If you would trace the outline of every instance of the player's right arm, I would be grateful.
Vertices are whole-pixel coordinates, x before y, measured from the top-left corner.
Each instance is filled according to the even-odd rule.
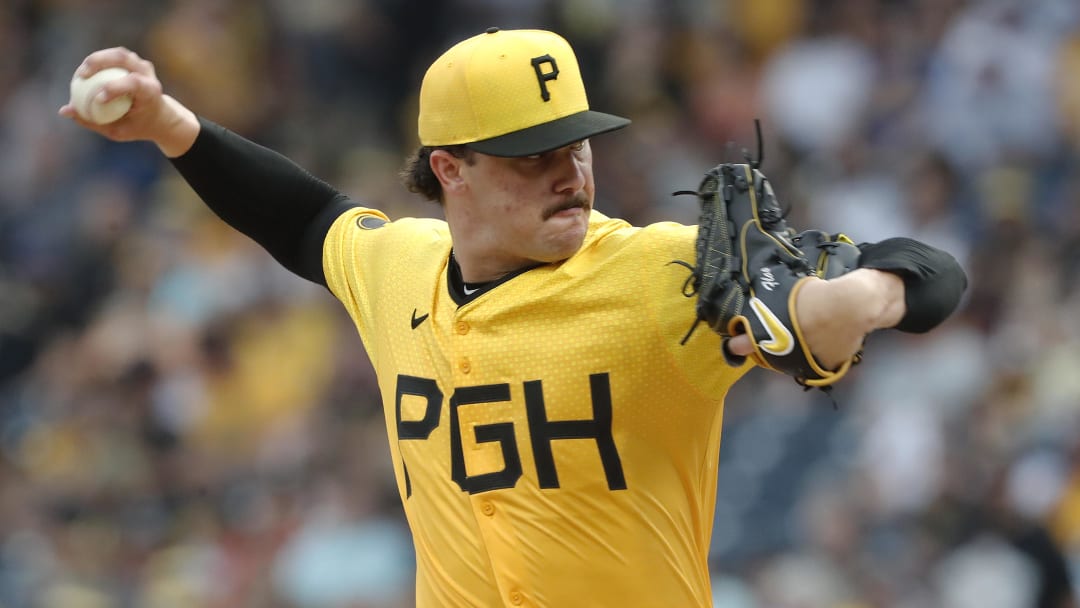
[[[159,148],[207,205],[228,224],[255,240],[289,270],[316,283],[326,284],[321,264],[322,244],[330,225],[346,209],[357,206],[345,196],[280,154],[246,139],[198,116],[172,97],[165,95],[151,63],[129,50],[117,47],[98,51],[88,56],[76,72],[85,77],[107,67],[125,67],[132,74],[111,82],[105,88],[106,100],[126,94],[133,96],[131,111],[114,123],[99,125],[83,121],[70,105],[62,106],[60,113],[86,128],[115,141],[151,141]]]
[[[87,56],[76,70],[75,74],[85,78],[107,67],[121,67],[130,71],[129,75],[106,84],[103,91],[107,101],[127,94],[133,97],[132,107],[122,119],[109,124],[99,125],[81,119],[72,105],[65,105],[58,110],[61,115],[71,119],[83,127],[115,141],[150,141],[156,144],[166,157],[175,158],[185,153],[191,148],[200,132],[200,123],[195,114],[172,97],[165,95],[152,63],[125,48],[115,47],[97,51]]]

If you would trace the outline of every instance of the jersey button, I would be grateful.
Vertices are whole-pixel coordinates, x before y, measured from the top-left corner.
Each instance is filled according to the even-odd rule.
[[[459,363],[459,368],[462,372],[466,374],[470,373],[471,369],[471,364],[467,358],[462,358]]]
[[[509,599],[512,604],[516,606],[523,604],[524,600],[523,594],[518,591],[514,591],[509,594]]]
[[[470,326],[468,322],[462,321],[457,322],[455,327],[456,331],[459,335],[466,335],[470,330]]]
[[[495,507],[493,503],[486,501],[482,504],[481,509],[482,513],[487,516],[493,516],[495,512]]]

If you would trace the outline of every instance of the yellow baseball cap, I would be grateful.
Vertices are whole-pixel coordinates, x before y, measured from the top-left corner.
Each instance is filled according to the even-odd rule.
[[[556,33],[538,30],[504,30],[489,28],[486,32],[460,42],[441,55],[426,71],[420,90],[418,129],[421,145],[434,147],[463,144],[479,152],[495,156],[512,157],[538,154],[626,126],[631,122],[625,118],[590,110],[576,57],[568,42]]]

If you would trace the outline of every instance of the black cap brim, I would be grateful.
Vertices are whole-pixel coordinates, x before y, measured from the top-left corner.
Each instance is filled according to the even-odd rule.
[[[625,118],[605,113],[587,110],[549,122],[485,140],[464,144],[469,148],[488,155],[504,157],[520,157],[539,154],[627,126],[631,121]]]

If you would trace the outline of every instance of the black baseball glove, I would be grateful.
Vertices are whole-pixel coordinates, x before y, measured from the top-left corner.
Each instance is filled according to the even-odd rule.
[[[820,230],[806,230],[792,237],[792,242],[802,253],[811,265],[817,276],[823,279],[830,279],[838,277],[860,267],[861,257],[861,251],[851,239],[843,234],[830,234]]]
[[[812,230],[798,234],[788,226],[770,184],[755,163],[742,164],[726,163],[709,170],[696,193],[702,206],[694,265],[682,263],[693,271],[683,291],[686,296],[697,296],[696,321],[684,341],[701,321],[723,338],[722,351],[727,362],[736,366],[745,362],[745,358],[731,354],[726,343],[733,335],[748,334],[754,346],[751,358],[760,366],[790,375],[805,386],[825,387],[839,380],[859,356],[853,357],[835,370],[824,369],[803,341],[794,303],[802,283],[815,275],[830,279],[858,267],[859,250],[845,237]]]

